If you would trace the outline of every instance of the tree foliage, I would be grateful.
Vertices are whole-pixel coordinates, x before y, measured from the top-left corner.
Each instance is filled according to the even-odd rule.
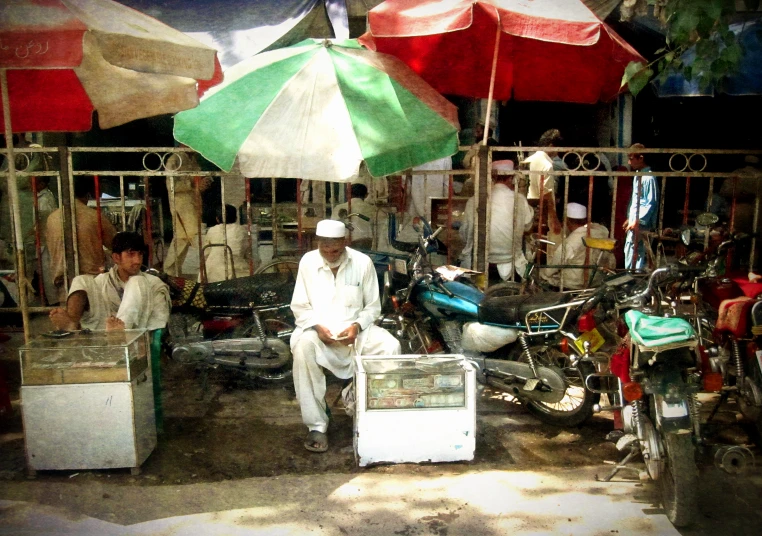
[[[723,78],[736,72],[743,56],[743,50],[737,36],[729,27],[732,18],[736,13],[735,0],[646,0],[665,27],[666,45],[657,51],[657,58],[647,64],[640,62],[632,62],[627,66],[621,85],[628,84],[631,93],[636,96],[654,76],[662,82],[672,73],[682,73],[686,80],[697,80],[702,88],[706,88],[710,85],[720,83]],[[691,47],[695,48],[695,61],[684,63],[683,56]],[[754,10],[759,6],[759,0],[745,0],[747,9]]]

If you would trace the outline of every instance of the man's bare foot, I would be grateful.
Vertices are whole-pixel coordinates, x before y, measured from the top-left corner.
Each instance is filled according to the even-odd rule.
[[[113,316],[106,318],[106,331],[121,331],[125,330],[125,325],[123,321]]]
[[[48,314],[51,322],[57,330],[72,331],[80,329],[79,324],[70,317],[66,309],[62,308],[55,308]]]

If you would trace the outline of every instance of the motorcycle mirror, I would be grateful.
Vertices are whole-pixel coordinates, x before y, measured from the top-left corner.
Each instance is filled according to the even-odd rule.
[[[699,214],[696,218],[696,224],[703,226],[711,226],[719,221],[719,217],[715,214],[707,212]]]
[[[689,246],[691,242],[691,232],[690,228],[686,228],[681,231],[680,235],[682,243],[686,246]]]

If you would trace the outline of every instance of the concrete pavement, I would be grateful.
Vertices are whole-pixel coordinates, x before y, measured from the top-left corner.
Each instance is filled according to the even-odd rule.
[[[31,490],[25,498],[21,489],[35,490],[19,482],[19,501],[0,501],[0,535],[172,535],[395,535],[410,536],[432,534],[443,536],[465,535],[482,536],[562,534],[573,535],[678,534],[655,503],[655,486],[636,482],[599,483],[593,478],[602,467],[537,472],[492,470],[449,473],[446,466],[428,466],[425,475],[403,474],[394,467],[385,472],[272,477],[180,486],[111,486],[99,483],[75,487],[64,484],[46,484],[44,497]]]

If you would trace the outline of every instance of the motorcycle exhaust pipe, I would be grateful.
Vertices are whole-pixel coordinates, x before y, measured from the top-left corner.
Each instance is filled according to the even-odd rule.
[[[538,378],[535,376],[530,365],[526,363],[481,357],[468,358],[478,366],[487,383],[505,391],[509,394],[518,398],[524,398],[546,403],[558,403],[563,399],[566,393],[566,382],[561,373],[551,368],[542,366],[537,367]]]

